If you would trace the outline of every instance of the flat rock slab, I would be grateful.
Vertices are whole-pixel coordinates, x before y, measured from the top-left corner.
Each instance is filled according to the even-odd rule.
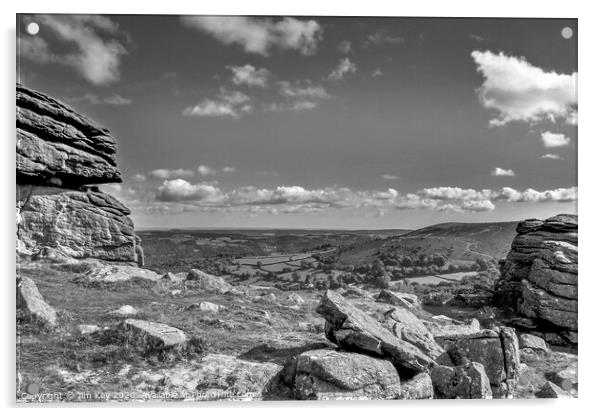
[[[231,291],[233,288],[230,284],[225,281],[222,277],[213,275],[210,274],[197,269],[193,269],[186,275],[186,282],[192,282],[200,288],[198,289],[208,292],[220,293],[221,294]]]
[[[44,326],[53,327],[57,325],[57,313],[52,307],[45,302],[34,281],[28,277],[22,276],[17,281],[17,293],[16,304],[19,317],[27,321],[40,324]]]
[[[389,361],[375,358],[360,354],[323,349],[304,352],[297,359],[295,386],[296,395],[298,399],[339,400],[349,399],[360,400],[395,399],[401,394],[400,380],[394,365]]]
[[[144,351],[158,351],[180,347],[184,347],[189,339],[182,330],[160,323],[134,319],[127,319],[122,324],[120,329],[127,334],[128,341],[138,348]]]
[[[416,317],[413,313],[406,309],[402,308],[395,308],[385,313],[385,324],[397,338],[408,342],[417,347],[428,356],[435,360],[444,353],[444,349],[436,342],[433,336],[420,319]]]
[[[528,348],[536,352],[544,353],[548,351],[548,347],[544,339],[534,335],[525,333],[519,336],[519,346],[522,350],[522,348]]]
[[[391,360],[400,371],[409,373],[411,375],[426,371],[436,363],[417,347],[396,337],[387,329],[366,313],[352,305],[340,294],[331,290],[327,290],[315,311],[326,319],[325,332],[327,339],[344,349],[378,356]]]
[[[179,392],[181,396],[189,400],[201,401],[210,400],[242,401],[261,400],[269,398],[288,398],[286,397],[278,397],[279,377],[283,366],[270,362],[256,362],[244,360],[233,356],[220,354],[208,354],[199,361],[176,365],[162,373],[161,387],[171,392]],[[158,382],[154,380],[150,382],[156,386]]]
[[[141,279],[153,282],[157,282],[161,280],[161,275],[153,271],[135,266],[123,265],[108,265],[94,268],[77,278],[80,282],[92,284],[107,284],[131,281],[134,279]]]

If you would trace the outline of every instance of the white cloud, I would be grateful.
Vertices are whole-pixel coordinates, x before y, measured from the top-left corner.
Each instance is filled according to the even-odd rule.
[[[233,75],[232,82],[236,85],[244,85],[252,87],[260,87],[265,88],[268,84],[269,71],[265,68],[255,68],[253,65],[247,64],[243,66],[227,66],[227,68],[231,70]]]
[[[220,190],[213,185],[204,183],[198,184],[192,184],[183,179],[176,179],[172,180],[165,180],[161,186],[157,189],[156,200],[167,202],[184,201],[202,201],[215,203],[221,201],[223,196]]]
[[[202,164],[198,166],[197,170],[199,174],[204,176],[213,175],[216,173],[215,170],[205,165],[202,165]]]
[[[342,41],[337,47],[338,50],[344,54],[348,54],[350,53],[352,49],[352,45],[351,42],[346,40],[347,41]]]
[[[89,93],[81,96],[77,97],[68,98],[69,101],[76,102],[86,102],[92,105],[112,105],[116,106],[129,105],[133,103],[133,100],[130,98],[126,98],[118,94],[114,94],[104,97],[100,97],[94,94]]]
[[[181,20],[183,24],[209,34],[224,44],[237,44],[242,46],[246,52],[268,56],[272,49],[289,50],[296,50],[305,55],[310,55],[314,53],[322,36],[322,27],[314,20],[300,20],[288,17],[279,20],[239,16],[182,16]]]
[[[280,111],[291,110],[295,111],[310,110],[316,108],[321,100],[330,98],[331,96],[322,86],[309,83],[310,82],[302,83],[298,82],[294,83],[287,81],[280,81],[277,83],[279,90],[279,94],[284,98],[284,102],[274,103],[266,107],[270,111]]]
[[[498,167],[496,167],[491,173],[492,176],[516,176],[515,172],[511,169],[506,169]]]
[[[576,95],[577,73],[569,74],[559,74],[553,71],[547,72],[542,69],[532,65],[523,58],[508,56],[502,53],[496,54],[490,51],[483,52],[474,50],[471,55],[477,65],[477,69],[484,77],[483,83],[477,91],[481,103],[484,107],[498,112],[497,116],[490,120],[490,125],[501,126],[513,121],[521,121],[531,123],[539,122],[545,119],[554,121],[558,118],[564,119],[570,122],[576,121],[577,96]]]
[[[474,201],[472,200],[462,202],[461,207],[461,211],[477,212],[486,211],[490,211],[495,209],[495,205],[489,200],[478,200]]]
[[[504,187],[501,193],[495,197],[512,202],[571,202],[577,200],[577,187],[565,188],[560,188],[553,190],[538,191],[530,188],[521,192],[509,187]]]
[[[194,172],[192,170],[184,169],[172,169],[174,170],[166,169],[156,169],[147,174],[151,177],[159,179],[179,178],[186,177],[190,177],[194,176]]]
[[[541,134],[541,139],[545,147],[557,147],[568,146],[571,140],[571,139],[563,134],[546,131]]]
[[[228,173],[235,172],[238,170],[234,167],[228,166],[226,166],[222,168],[222,171]]]
[[[375,78],[382,77],[384,75],[382,70],[379,68],[375,68],[371,74],[371,76]]]
[[[206,117],[222,117],[227,116],[237,118],[242,114],[251,112],[253,108],[250,97],[239,91],[233,91],[222,88],[216,98],[212,99],[206,99],[194,106],[188,107],[183,111],[183,115],[187,116]]]
[[[400,36],[393,36],[388,34],[384,31],[381,30],[369,35],[368,35],[366,43],[368,45],[372,44],[372,45],[395,44],[399,44],[404,42],[404,38]]]
[[[328,79],[334,81],[340,81],[348,74],[354,74],[357,70],[357,65],[349,60],[349,58],[343,58],[328,76]]]
[[[543,159],[547,159],[558,160],[562,159],[562,157],[556,154],[545,154],[540,157]]]
[[[398,178],[398,176],[391,174],[385,174],[381,175],[382,178],[388,180],[397,180]]]
[[[146,180],[146,176],[142,174],[135,174],[133,178],[134,181],[141,182]]]
[[[72,67],[91,83],[95,85],[105,85],[119,80],[121,59],[127,52],[121,43],[116,39],[119,34],[118,25],[106,16],[94,15],[38,15],[26,19],[38,23],[41,29],[39,34],[34,37],[30,36],[19,36],[19,56],[43,64],[54,63]],[[53,49],[49,46],[48,39],[53,39]],[[51,34],[48,38],[44,38],[47,34]]]

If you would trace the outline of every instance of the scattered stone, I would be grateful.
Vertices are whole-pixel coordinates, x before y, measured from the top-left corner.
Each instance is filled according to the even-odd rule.
[[[553,372],[547,375],[550,380],[559,386],[564,390],[568,392],[575,392],[578,388],[578,366],[577,362],[573,362],[563,369],[558,371]]]
[[[438,399],[490,399],[493,397],[490,383],[485,370],[482,364],[474,362],[470,362],[456,367],[440,366],[434,367],[430,374],[432,381],[434,393],[434,397]]]
[[[178,280],[175,274],[171,272],[168,272],[164,274],[161,279],[166,282],[173,282]]]
[[[123,316],[124,317],[136,315],[139,313],[138,309],[130,305],[123,305],[117,309],[110,312],[111,315]]]
[[[395,368],[390,361],[379,359],[356,353],[340,352],[329,350],[315,350],[302,353],[297,359],[295,385],[297,399],[339,400],[346,399],[362,400],[393,399],[399,397],[401,391],[399,377]]]
[[[182,290],[178,289],[177,289],[170,291],[171,296],[176,297],[181,295],[182,294]]]
[[[296,305],[303,305],[305,302],[303,298],[299,295],[295,293],[288,295],[287,300],[289,301]]]
[[[412,344],[397,338],[388,330],[367,314],[349,303],[338,293],[327,289],[315,311],[326,319],[325,332],[327,339],[345,349],[367,353],[390,359],[399,369],[410,374],[414,374],[426,371],[435,364],[433,360]]]
[[[519,345],[521,349],[525,348],[529,348],[536,352],[543,353],[547,353],[548,349],[546,342],[541,338],[534,335],[528,334],[520,334],[519,341]]]
[[[426,373],[420,373],[410,380],[401,383],[401,391],[399,399],[413,400],[426,399],[432,399],[434,396],[433,384],[430,376]]]
[[[26,276],[21,276],[17,281],[17,289],[16,304],[18,317],[24,321],[39,324],[51,328],[57,326],[57,313],[52,307],[45,302],[34,281]]]
[[[197,304],[193,304],[188,307],[188,309],[194,309],[198,310],[202,312],[214,313],[218,313],[222,307],[221,306],[211,302],[203,301]]]
[[[79,335],[88,335],[101,331],[101,329],[99,326],[95,325],[82,324],[77,326],[77,328]]]
[[[536,397],[541,398],[573,398],[573,396],[555,384],[549,381],[547,381],[540,390],[536,393]]]
[[[443,341],[447,337],[459,335],[468,335],[480,331],[481,327],[479,322],[476,318],[466,322],[459,321],[448,317],[444,315],[437,315],[421,321],[438,342]]]
[[[180,348],[184,347],[188,340],[186,334],[181,330],[164,324],[134,319],[126,319],[122,324],[120,329],[126,334],[128,343],[141,350],[146,352],[155,351],[161,351],[178,347]]]
[[[137,280],[147,281],[152,284],[156,283],[161,279],[160,275],[153,271],[135,266],[123,265],[104,265],[102,266],[93,268],[75,279],[79,283],[94,285],[112,284]]]
[[[231,285],[226,282],[223,278],[219,276],[215,276],[204,272],[197,269],[192,269],[187,275],[185,280],[188,282],[193,282],[198,285],[201,290],[208,292],[213,292],[221,294],[231,291],[233,289]]]

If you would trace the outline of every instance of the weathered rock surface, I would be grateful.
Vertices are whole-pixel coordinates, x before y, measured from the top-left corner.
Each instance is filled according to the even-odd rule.
[[[347,302],[339,293],[327,289],[315,311],[326,319],[325,332],[327,339],[346,350],[366,353],[391,360],[401,372],[412,374],[426,371],[434,365],[434,361],[415,346],[396,337],[388,330],[366,313]]]
[[[555,333],[566,343],[577,344],[578,302],[578,216],[562,214],[543,220],[527,220],[518,224],[517,229],[518,234],[513,241],[511,249],[501,267],[501,276],[495,287],[497,301],[502,305],[517,309],[520,313],[529,318],[544,332]]]
[[[186,334],[181,330],[164,324],[135,319],[126,319],[121,325],[119,329],[126,335],[128,343],[145,352],[153,352],[177,348],[184,348],[188,340]]]
[[[167,391],[179,393],[181,397],[191,400],[203,401],[210,400],[240,400],[244,401],[255,400],[263,400],[273,398],[288,398],[286,397],[278,397],[280,377],[282,366],[271,362],[253,362],[222,354],[208,354],[199,361],[188,362],[176,365],[169,369],[162,372],[160,380],[152,379],[147,382],[156,389],[158,384]],[[142,376],[139,381],[144,381]]]
[[[234,288],[225,281],[222,277],[209,274],[204,272],[197,269],[193,269],[186,275],[186,282],[195,282],[199,289],[204,291],[211,292],[221,293],[222,294],[230,291]]]
[[[573,398],[570,394],[552,382],[548,381],[544,385],[536,394],[538,398]]]
[[[417,400],[424,399],[432,399],[434,396],[433,384],[430,376],[426,373],[420,373],[413,378],[407,381],[401,383],[401,391],[399,399]]]
[[[544,353],[548,351],[547,343],[541,338],[537,336],[529,334],[521,334],[519,338],[519,345],[521,349],[528,348],[535,352]]]
[[[393,399],[398,397],[401,392],[400,380],[396,370],[390,361],[375,358],[361,354],[328,350],[323,349],[305,352],[298,356],[297,362],[295,384],[296,397],[300,399],[336,400],[347,399],[359,400],[364,399]]]
[[[474,362],[470,362],[463,365],[454,367],[444,366],[438,366],[433,369],[431,373],[431,377],[434,391],[434,397],[440,399],[492,399],[492,392],[489,380],[482,364]]]
[[[116,166],[116,142],[107,129],[99,126],[91,120],[45,94],[30,90],[18,84],[16,98],[17,154],[16,165],[18,182],[24,182],[49,185],[61,184],[67,186],[102,183],[121,182],[121,178]]]
[[[93,185],[102,183],[121,182],[120,174],[116,166],[116,142],[109,132],[67,106],[44,94],[26,88],[18,84],[16,120],[17,130],[16,159],[17,193],[16,197],[17,219],[17,251],[19,255],[58,260],[93,258],[115,262],[133,262],[143,265],[143,252],[134,233],[134,226],[129,216],[130,210],[113,197],[100,191]]]
[[[161,275],[151,270],[141,268],[134,266],[117,264],[113,265],[102,265],[91,269],[75,279],[78,283],[82,283],[90,285],[106,285],[130,281],[138,279],[150,282],[155,283],[161,280]]]
[[[435,360],[444,352],[443,348],[436,342],[433,336],[421,321],[411,312],[402,308],[395,308],[385,313],[385,324],[397,338],[401,339],[414,345],[420,349],[424,353]]]
[[[494,397],[512,397],[519,377],[520,357],[518,339],[513,329],[504,327],[491,330],[487,329],[473,334],[450,337],[446,350],[453,364],[457,366],[472,362],[476,362],[483,365],[489,380]]]
[[[419,301],[416,295],[413,295],[404,293],[394,292],[387,289],[383,289],[376,298],[379,301],[391,304],[391,305],[396,306],[402,307],[407,309],[411,309],[419,305]]]
[[[55,310],[45,302],[34,281],[26,276],[23,276],[17,279],[17,295],[16,299],[17,317],[25,321],[40,324],[49,328],[56,326],[57,322],[57,315]]]
[[[481,327],[479,322],[476,318],[466,322],[456,320],[443,315],[437,315],[430,318],[422,320],[423,323],[428,330],[438,342],[441,341],[440,343],[444,342],[446,337],[452,337],[456,335],[466,335],[481,331]]]

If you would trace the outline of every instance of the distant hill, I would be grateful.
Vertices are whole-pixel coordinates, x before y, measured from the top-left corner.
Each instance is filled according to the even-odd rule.
[[[504,258],[508,252],[512,241],[516,233],[515,229],[518,222],[496,222],[494,223],[443,223],[430,226],[381,240],[371,241],[365,244],[353,244],[342,249],[339,256],[341,263],[357,265],[370,262],[384,253],[399,255],[426,255],[441,254],[452,260],[474,260],[481,258],[488,260],[498,260]]]

